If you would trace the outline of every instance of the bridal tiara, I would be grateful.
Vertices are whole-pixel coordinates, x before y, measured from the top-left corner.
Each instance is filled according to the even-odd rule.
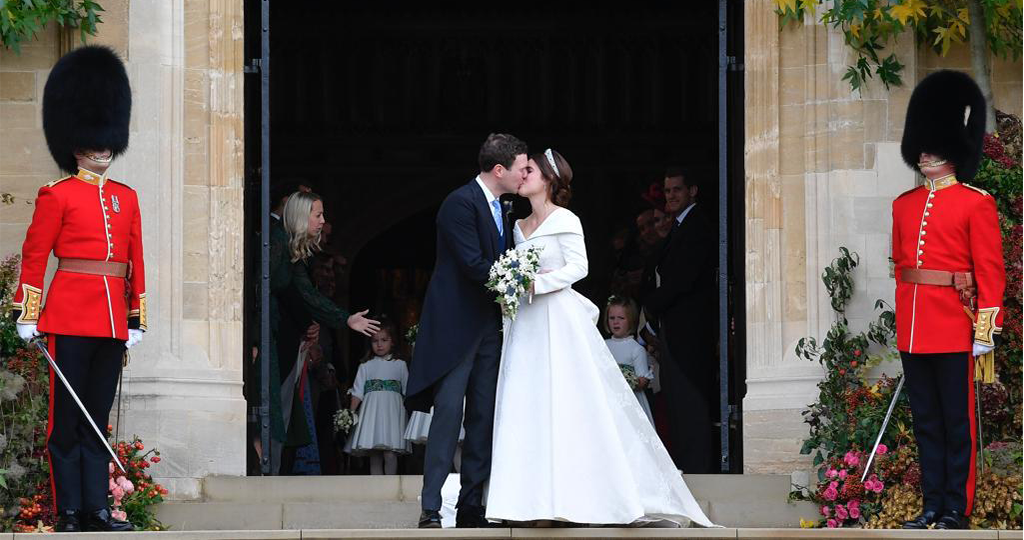
[[[554,159],[552,150],[549,147],[544,153],[544,154],[554,171],[556,176],[560,178],[560,172],[556,164]]]

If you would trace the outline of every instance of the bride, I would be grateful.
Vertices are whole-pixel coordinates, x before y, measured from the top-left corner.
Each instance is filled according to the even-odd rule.
[[[688,520],[703,526],[714,526],[700,509],[628,385],[595,325],[600,310],[570,286],[587,275],[588,265],[581,221],[565,207],[570,197],[571,168],[561,155],[550,149],[529,159],[528,176],[517,193],[530,199],[534,213],[516,223],[513,231],[517,249],[540,246],[540,271],[534,283],[531,303],[523,303],[515,320],[506,324],[497,390],[492,459],[486,515],[489,520],[529,521],[550,520],[590,524],[629,524],[667,520],[683,525]]]

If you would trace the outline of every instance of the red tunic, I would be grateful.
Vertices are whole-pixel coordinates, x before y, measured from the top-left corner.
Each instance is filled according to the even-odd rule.
[[[74,336],[127,338],[129,327],[146,330],[146,305],[141,220],[136,192],[129,187],[81,169],[78,174],[44,185],[38,192],[33,217],[23,246],[21,275],[14,299],[14,315],[19,323],[37,324],[40,332]],[[44,276],[50,251],[58,258],[82,259],[128,263],[130,270],[127,279],[58,270],[50,284],[45,306],[41,305]]]
[[[977,289],[976,312],[991,317],[993,328],[986,329],[988,338],[1002,326],[1002,304],[1005,285],[1005,271],[996,204],[993,198],[982,190],[958,183],[932,190],[922,185],[903,194],[893,202],[892,256],[895,263],[897,347],[902,352],[927,354],[971,351],[973,340],[985,341],[984,331],[980,327],[977,336],[971,318],[964,309],[958,293],[953,287],[908,283],[901,279],[902,269],[915,268],[956,272],[972,272]]]

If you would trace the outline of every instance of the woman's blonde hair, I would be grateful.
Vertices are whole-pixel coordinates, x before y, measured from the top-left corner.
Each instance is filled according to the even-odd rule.
[[[289,196],[283,210],[282,221],[284,228],[289,233],[289,252],[291,256],[291,263],[306,259],[319,249],[320,233],[313,237],[308,234],[309,220],[314,202],[322,200],[319,196],[311,192],[305,192],[297,191]]]

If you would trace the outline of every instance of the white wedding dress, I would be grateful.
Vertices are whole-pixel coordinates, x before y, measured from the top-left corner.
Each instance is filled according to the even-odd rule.
[[[506,322],[497,391],[491,472],[486,507],[487,519],[516,521],[555,520],[592,524],[630,524],[666,520],[685,526],[688,520],[703,526],[714,526],[700,509],[625,379],[595,324],[600,310],[570,286],[587,275],[588,265],[581,222],[570,210],[559,208],[552,212],[529,238],[524,238],[517,222],[514,231],[517,249],[540,246],[540,269],[547,272],[537,276],[532,303],[523,303],[515,320]]]

